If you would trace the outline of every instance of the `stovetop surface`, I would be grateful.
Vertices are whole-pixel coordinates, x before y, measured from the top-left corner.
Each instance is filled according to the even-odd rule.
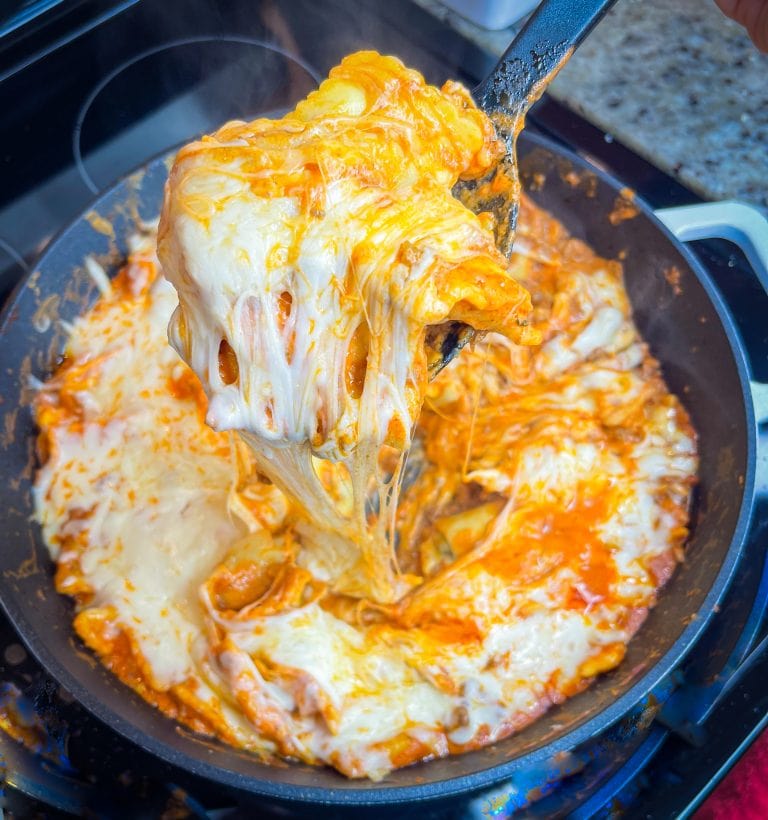
[[[149,158],[229,119],[279,111],[293,105],[346,53],[368,47],[396,54],[436,84],[451,76],[472,86],[492,68],[492,59],[408,0],[337,0],[215,4],[201,0],[82,0],[68,4],[42,3],[49,10],[0,41],[0,169],[0,303],[55,234],[87,207],[96,193]],[[721,669],[734,667],[762,635],[768,583],[762,574],[768,522],[768,504],[760,501],[744,563],[722,609],[681,673],[658,696],[669,699],[652,725],[638,726],[639,715],[630,715],[595,747],[574,754],[566,781],[538,790],[535,803],[514,783],[468,801],[396,814],[423,818],[503,816],[600,816],[675,817],[692,810],[768,719],[768,691],[758,683],[768,674],[768,653],[759,654],[728,687]],[[111,817],[195,816],[220,818],[286,816],[243,801],[149,756],[88,715],[27,654],[10,624],[0,615],[0,714],[11,703],[39,734],[44,754],[34,756],[0,734],[8,784],[4,799],[10,814],[56,817],[69,813]],[[586,155],[622,179],[655,208],[697,201],[693,194],[553,100],[545,97],[533,110],[528,125]],[[768,300],[740,252],[726,242],[695,242],[694,249],[726,298],[746,344],[755,378],[768,380]]]

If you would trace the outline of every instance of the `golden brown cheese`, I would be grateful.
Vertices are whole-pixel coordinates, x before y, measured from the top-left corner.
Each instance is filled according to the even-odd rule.
[[[151,235],[143,239],[111,291],[74,325],[65,363],[46,384],[36,403],[44,463],[34,488],[37,516],[58,566],[57,588],[77,598],[76,630],[114,672],[150,702],[189,726],[270,758],[275,754],[334,766],[348,776],[379,778],[397,766],[479,747],[515,732],[622,660],[626,645],[683,554],[689,498],[697,467],[695,434],[681,405],[668,391],[632,320],[619,264],[600,259],[524,199],[511,273],[534,294],[533,320],[544,341],[540,348],[523,348],[494,333],[463,355],[429,385],[398,512],[398,561],[415,585],[396,602],[384,604],[333,589],[341,568],[337,551],[302,536],[302,517],[284,494],[261,475],[249,450],[228,433],[215,433],[204,422],[207,401],[195,376],[165,344],[165,326],[176,302],[173,290],[156,275]],[[319,475],[343,507],[345,488],[329,462],[319,463]]]

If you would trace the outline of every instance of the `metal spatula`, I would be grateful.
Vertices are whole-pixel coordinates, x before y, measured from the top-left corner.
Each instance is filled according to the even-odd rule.
[[[511,254],[518,211],[519,189],[516,155],[516,138],[523,125],[525,114],[578,46],[616,0],[543,0],[514,40],[491,73],[473,92],[474,99],[493,121],[498,135],[506,143],[507,153],[500,163],[484,179],[459,182],[453,193],[475,212],[490,211],[495,216],[495,235],[497,247],[507,256]],[[431,329],[427,342],[430,353],[430,373],[435,376],[474,336],[472,329],[458,322],[450,322]],[[504,175],[508,184],[497,186],[487,184],[499,174]],[[504,193],[488,194],[492,187]]]

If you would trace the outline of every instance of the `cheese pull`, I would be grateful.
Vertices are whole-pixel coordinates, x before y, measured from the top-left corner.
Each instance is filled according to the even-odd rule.
[[[495,249],[490,221],[467,210],[450,193],[458,179],[482,176],[503,151],[490,122],[461,86],[449,82],[440,91],[394,58],[363,51],[346,58],[317,90],[282,119],[228,123],[213,135],[184,147],[177,156],[166,190],[158,247],[165,275],[177,288],[180,304],[169,329],[172,343],[201,379],[209,398],[208,421],[216,430],[241,429],[275,445],[308,443],[316,455],[337,460],[346,457],[363,441],[405,447],[419,412],[428,375],[450,334],[440,331],[459,322],[478,331],[497,331],[520,343],[536,343],[539,336],[526,322],[531,309],[529,294],[507,273],[507,260]]]
[[[358,543],[364,574],[374,577],[374,598],[395,598],[397,572],[392,546],[399,475],[430,377],[472,332],[496,331],[521,344],[538,343],[539,335],[526,321],[532,309],[529,294],[509,274],[507,261],[494,246],[492,220],[467,209],[450,192],[458,180],[483,176],[504,150],[490,123],[461,85],[448,82],[440,91],[396,59],[364,51],[347,57],[311,95],[282,119],[232,123],[179,151],[167,184],[157,247],[165,275],[178,290],[179,304],[168,329],[171,343],[200,378],[208,397],[207,421],[215,430],[244,430],[264,472],[294,499],[317,533]],[[313,456],[347,465],[353,512],[343,513],[314,473]],[[400,453],[400,466],[381,468],[381,450],[384,445]]]

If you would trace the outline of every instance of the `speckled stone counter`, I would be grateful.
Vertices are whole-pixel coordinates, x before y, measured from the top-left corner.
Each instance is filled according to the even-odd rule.
[[[551,84],[552,95],[701,195],[713,199],[735,197],[768,208],[768,56],[759,53],[739,26],[724,17],[710,0],[620,0]],[[460,32],[494,55],[500,55],[514,36],[515,27],[499,32],[486,32],[441,7],[435,0],[416,0],[421,5],[448,21]]]

